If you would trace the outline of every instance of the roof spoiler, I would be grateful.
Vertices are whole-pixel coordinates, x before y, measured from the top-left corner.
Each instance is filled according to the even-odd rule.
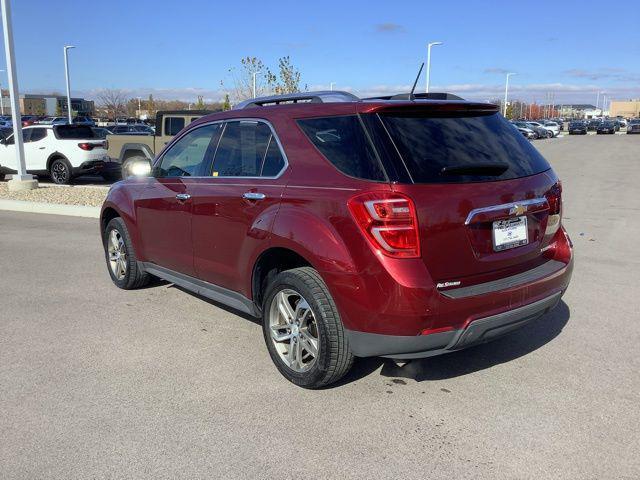
[[[432,92],[428,93],[404,93],[392,95],[384,96],[380,96],[365,98],[362,100],[412,100],[416,99],[439,100],[464,100],[463,98],[453,94],[444,92]]]

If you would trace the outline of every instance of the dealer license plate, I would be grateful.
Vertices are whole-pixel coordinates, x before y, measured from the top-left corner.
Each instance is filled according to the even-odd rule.
[[[513,219],[501,220],[493,222],[493,241],[494,251],[500,251],[528,244],[528,239],[527,216],[522,216]]]

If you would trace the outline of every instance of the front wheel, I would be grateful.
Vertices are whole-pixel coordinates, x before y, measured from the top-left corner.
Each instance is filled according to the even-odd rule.
[[[263,334],[271,358],[282,375],[294,384],[306,388],[319,388],[337,381],[351,368],[353,358],[337,308],[324,282],[316,270],[308,266],[280,272],[269,284],[263,306]]]
[[[121,289],[132,289],[139,288],[149,283],[150,278],[148,274],[141,270],[126,226],[124,222],[120,217],[116,217],[109,222],[103,234],[103,240],[106,260],[110,276],[114,284]]]

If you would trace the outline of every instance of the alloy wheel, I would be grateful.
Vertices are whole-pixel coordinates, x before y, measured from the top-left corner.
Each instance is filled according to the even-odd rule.
[[[51,174],[56,184],[57,183],[66,183],[68,180],[69,174],[68,170],[66,166],[63,162],[55,162],[52,168]]]
[[[308,303],[301,294],[291,289],[283,289],[277,293],[271,303],[269,314],[269,329],[274,347],[282,361],[292,370],[298,373],[306,372],[315,364],[319,353],[319,335],[318,326],[313,312]]]
[[[127,257],[126,246],[123,238],[120,232],[113,228],[108,235],[108,253],[110,269],[117,280],[122,280],[126,276],[127,270]]]

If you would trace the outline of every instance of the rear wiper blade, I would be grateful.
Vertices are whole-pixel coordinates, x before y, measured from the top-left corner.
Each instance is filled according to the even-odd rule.
[[[446,166],[440,170],[440,175],[477,175],[498,176],[504,173],[510,167],[506,164],[502,163],[487,163],[483,164],[464,165],[466,164]]]

